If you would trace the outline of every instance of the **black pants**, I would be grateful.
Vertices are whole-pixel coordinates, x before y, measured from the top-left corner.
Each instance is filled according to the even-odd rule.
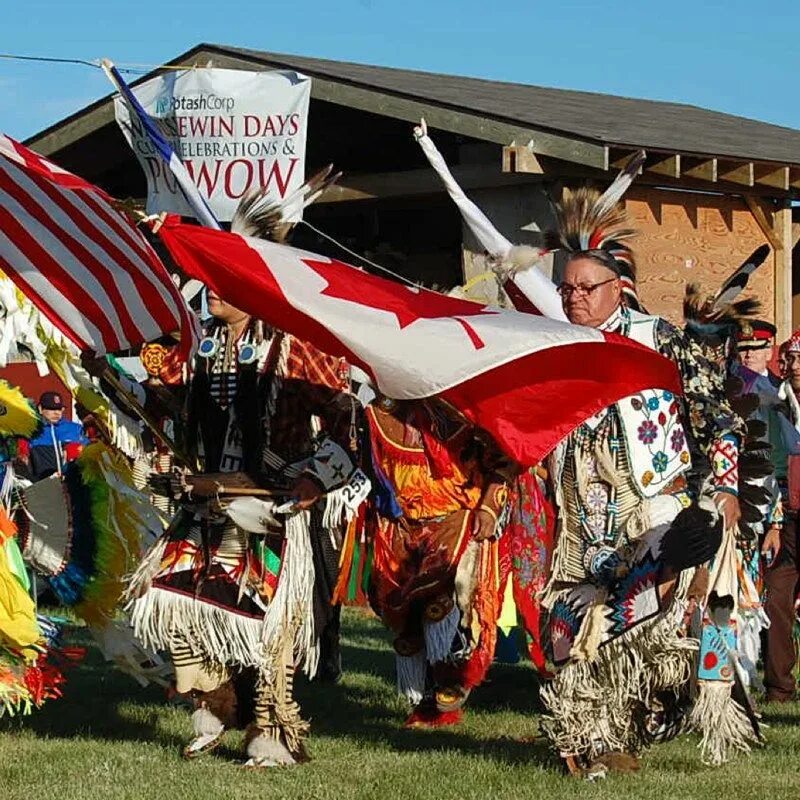
[[[794,605],[800,572],[798,558],[798,536],[797,511],[787,512],[781,535],[781,548],[774,565],[765,570],[764,579],[766,594],[765,610],[770,620],[770,626],[766,633],[765,682],[768,699],[780,701],[793,699],[796,695],[797,684],[795,674],[797,659],[793,636],[795,617]]]

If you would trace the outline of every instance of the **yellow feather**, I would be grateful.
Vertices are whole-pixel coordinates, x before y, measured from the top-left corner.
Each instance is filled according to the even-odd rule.
[[[0,435],[5,436],[31,437],[39,427],[40,423],[39,415],[33,405],[22,393],[19,388],[10,384],[4,380],[0,379]]]

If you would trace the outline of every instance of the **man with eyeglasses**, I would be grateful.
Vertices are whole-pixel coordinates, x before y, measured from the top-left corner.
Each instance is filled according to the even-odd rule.
[[[626,243],[633,231],[623,209],[592,190],[582,189],[568,196],[557,212],[559,230],[549,238],[569,254],[558,290],[569,322],[627,336],[673,360],[680,372],[684,389],[682,399],[656,387],[628,397],[582,424],[551,454],[550,475],[559,512],[558,534],[545,603],[549,609],[550,648],[557,674],[541,694],[550,714],[543,727],[573,774],[595,777],[612,770],[638,770],[638,755],[651,743],[671,737],[685,727],[690,704],[689,683],[697,664],[698,640],[688,636],[684,620],[706,600],[703,571],[694,569],[714,556],[720,542],[719,516],[729,528],[739,519],[737,461],[743,422],[732,410],[723,392],[724,376],[682,332],[663,319],[638,311],[633,255]],[[725,734],[730,728],[703,716],[701,704],[690,724],[704,733],[703,754],[722,753],[722,758],[747,743]]]

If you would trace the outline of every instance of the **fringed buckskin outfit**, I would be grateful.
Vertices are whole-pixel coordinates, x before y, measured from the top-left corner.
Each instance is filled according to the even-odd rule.
[[[591,759],[613,750],[636,754],[653,738],[651,711],[680,699],[692,676],[698,644],[682,632],[690,570],[679,571],[662,558],[665,535],[675,536],[680,526],[679,513],[692,505],[694,494],[688,480],[693,450],[698,464],[709,458],[714,465],[713,484],[720,491],[736,491],[736,439],[739,423],[721,393],[721,376],[707,367],[681,332],[665,321],[620,307],[605,327],[639,341],[673,360],[680,369],[686,393],[682,400],[655,388],[625,399],[583,424],[553,453],[551,470],[560,516],[548,599],[552,658],[559,671],[542,695],[551,715],[545,729],[561,753]],[[677,576],[677,581],[665,595],[665,581]]]
[[[508,499],[507,482],[516,471],[489,440],[434,401],[405,402],[379,401],[367,408],[380,515],[373,520],[374,556],[370,596],[373,607],[394,634],[399,689],[416,707],[407,724],[446,724],[456,721],[468,692],[481,682],[493,658],[500,601],[498,590],[498,553],[496,540],[475,541],[472,536],[476,515],[481,509],[498,523]]]
[[[215,746],[225,727],[249,727],[246,739],[250,763],[261,766],[302,760],[308,728],[292,695],[294,668],[300,664],[313,677],[319,657],[319,635],[331,617],[331,589],[335,585],[343,510],[338,492],[333,491],[312,509],[280,518],[253,497],[216,505],[188,500],[171,527],[140,568],[130,587],[132,617],[137,635],[152,646],[170,650],[175,664],[178,691],[195,697],[195,739],[185,752],[189,758]],[[354,410],[343,363],[286,334],[265,338],[260,323],[253,323],[238,342],[224,325],[216,325],[203,342],[211,356],[199,358],[190,388],[187,445],[197,447],[206,473],[244,473],[251,485],[283,491],[285,501],[300,474],[315,480],[325,491],[343,484],[350,475],[319,477],[326,467],[311,459],[318,430],[346,445]]]
[[[551,458],[550,472],[559,518],[551,575],[543,602],[549,608],[550,649],[557,674],[541,694],[549,714],[542,726],[573,772],[623,768],[650,743],[678,733],[685,719],[700,643],[687,632],[688,613],[705,599],[705,588],[694,584],[695,568],[712,558],[720,547],[721,532],[713,497],[720,492],[738,493],[738,450],[745,425],[730,407],[724,392],[724,371],[704,357],[698,345],[665,320],[643,313],[636,294],[634,257],[626,241],[636,233],[619,201],[645,156],[639,152],[604,194],[585,188],[567,194],[557,210],[558,231],[548,235],[551,246],[564,248],[575,258],[594,260],[618,278],[623,299],[601,329],[631,338],[673,361],[682,378],[683,398],[656,387],[623,399],[584,423],[556,448]],[[699,703],[690,724],[706,734],[708,728],[725,717],[726,705]],[[725,749],[742,731],[720,730]]]

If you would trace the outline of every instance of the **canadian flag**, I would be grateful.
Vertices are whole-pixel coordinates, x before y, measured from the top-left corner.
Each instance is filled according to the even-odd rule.
[[[426,290],[404,286],[319,255],[267,241],[181,223],[175,218],[167,218],[159,233],[175,261],[190,276],[198,279],[234,306],[367,371],[381,393],[396,399],[416,399],[439,395],[477,425],[491,433],[507,454],[525,466],[536,463],[582,421],[622,398],[650,387],[682,392],[676,365],[658,354],[623,337],[538,316],[488,306]]]

